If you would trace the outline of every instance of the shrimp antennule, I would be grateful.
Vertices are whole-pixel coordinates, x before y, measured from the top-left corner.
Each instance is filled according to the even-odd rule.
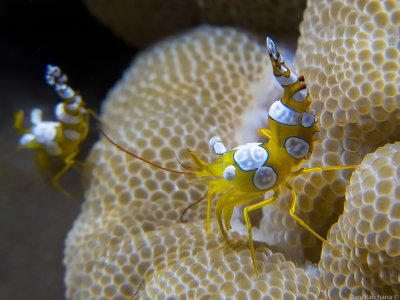
[[[203,196],[203,197],[196,201],[192,203],[182,211],[180,218],[180,222],[184,223],[188,223],[186,222],[188,221],[183,218],[186,212],[193,207],[204,200],[207,197],[208,193],[207,191]]]

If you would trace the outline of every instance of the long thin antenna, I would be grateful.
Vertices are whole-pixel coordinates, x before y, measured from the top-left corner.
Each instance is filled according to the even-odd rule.
[[[189,206],[185,208],[181,214],[180,218],[180,222],[185,223],[187,223],[187,220],[183,219],[184,214],[190,209],[194,206],[196,205],[205,199],[208,193],[209,192],[206,192],[203,197],[189,205]]]
[[[149,161],[148,161],[141,157],[135,154],[130,152],[121,146],[119,145],[108,136],[104,131],[100,125],[101,124],[97,124],[98,129],[103,136],[113,145],[118,149],[135,158],[149,165],[167,172],[178,174],[194,176],[195,175],[194,173],[178,171],[176,170],[172,170],[158,165]]]

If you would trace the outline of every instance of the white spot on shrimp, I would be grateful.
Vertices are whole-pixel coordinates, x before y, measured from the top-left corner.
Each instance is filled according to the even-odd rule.
[[[289,125],[297,125],[299,122],[301,117],[301,113],[290,108],[286,106],[280,101],[275,101],[272,105],[269,112],[269,116],[276,121],[282,124]]]
[[[226,167],[223,172],[223,178],[228,181],[232,181],[235,178],[236,174],[236,170],[234,166],[233,165],[229,165],[231,166]]]
[[[64,131],[63,129],[63,133],[64,137],[70,140],[76,140],[80,138],[80,136],[79,132],[72,130],[65,129]]]
[[[269,189],[273,187],[277,181],[277,174],[272,167],[267,166],[263,166],[258,169],[255,173],[253,177],[253,183],[256,188],[261,190],[265,190]]]
[[[302,89],[300,90],[293,95],[293,99],[298,102],[303,102],[306,98],[308,94],[308,89]]]
[[[45,152],[51,155],[60,155],[62,153],[61,149],[57,143],[55,142],[51,142],[44,145]]]
[[[82,97],[79,95],[75,95],[74,100],[72,103],[69,103],[65,104],[66,110],[73,111],[74,111],[78,110],[79,106],[81,106],[83,104]]]
[[[286,140],[284,146],[287,151],[292,157],[297,158],[303,158],[308,154],[310,146],[309,145],[306,141],[300,138],[296,137],[291,137],[287,139]]]
[[[302,118],[302,123],[301,123],[303,127],[310,127],[315,123],[315,119],[313,115],[309,113],[304,112]]]
[[[45,144],[50,142],[54,140],[57,134],[57,128],[60,124],[56,122],[45,121],[38,124],[34,126],[33,127],[31,132],[35,137],[36,142],[40,144]]]
[[[276,76],[276,80],[282,85],[289,85],[295,83],[298,79],[297,75],[293,72],[291,72],[289,77],[283,76]],[[287,71],[287,69],[285,68],[286,70],[281,70],[283,71]]]
[[[274,42],[271,38],[267,37],[266,41],[267,49],[268,53],[272,55],[274,59],[278,59],[277,52],[276,46]]]
[[[37,125],[35,124],[40,124],[38,123],[42,122],[42,110],[38,108],[34,108],[31,112],[31,123]]]
[[[69,114],[65,111],[64,104],[65,103],[61,102],[57,104],[55,108],[55,114],[57,119],[61,122],[67,124],[78,124],[79,122],[79,118],[78,120],[77,116]]]
[[[209,144],[216,154],[224,154],[227,152],[226,148],[222,142],[220,137],[219,136],[215,136],[211,138]]]
[[[58,83],[55,85],[55,89],[58,95],[63,99],[69,99],[75,96],[75,93],[73,89],[67,85],[63,83]]]
[[[22,135],[20,139],[19,140],[19,145],[22,146],[28,146],[31,142],[35,140],[35,136],[33,134],[29,133]]]
[[[47,67],[46,72],[45,79],[48,85],[54,85],[57,81],[60,82],[59,80],[58,80],[62,73],[60,68],[57,66],[53,66],[49,64]]]
[[[234,153],[233,158],[236,163],[241,170],[246,171],[250,171],[260,167],[267,161],[269,155],[265,148],[258,146],[261,144],[252,143],[242,145],[237,148],[238,150]]]
[[[20,144],[28,145],[30,142],[34,141],[39,144],[42,144],[44,149],[48,154],[53,155],[57,155],[61,154],[61,150],[58,144],[54,141],[57,135],[57,130],[60,124],[57,122],[44,121],[39,123],[32,127],[31,134],[27,134],[22,137],[20,141]]]
[[[280,72],[283,73],[287,72],[288,70],[284,65],[280,65],[279,68]],[[281,55],[280,60],[282,63],[283,61],[283,59]]]

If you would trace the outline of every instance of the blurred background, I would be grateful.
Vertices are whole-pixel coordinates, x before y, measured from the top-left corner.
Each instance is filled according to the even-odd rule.
[[[62,258],[65,238],[80,210],[80,205],[83,200],[83,188],[79,171],[71,170],[61,179],[61,185],[74,196],[66,198],[51,186],[51,174],[41,174],[36,167],[34,160],[35,152],[27,150],[16,151],[18,136],[13,127],[14,114],[20,109],[24,109],[27,115],[34,106],[43,109],[45,119],[54,120],[53,113],[54,106],[59,100],[52,88],[46,85],[44,81],[45,66],[49,63],[59,65],[69,77],[71,86],[81,92],[88,106],[98,112],[102,100],[111,86],[116,82],[133,57],[135,50],[117,38],[93,18],[79,0],[34,0],[30,1],[12,0],[1,0],[0,5],[0,166],[0,299],[64,299],[64,291]],[[79,159],[84,160],[88,150],[97,138],[94,121],[88,140],[83,143]]]

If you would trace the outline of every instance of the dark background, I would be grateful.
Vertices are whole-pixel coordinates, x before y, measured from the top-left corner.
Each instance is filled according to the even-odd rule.
[[[24,109],[27,113],[35,106],[43,109],[45,119],[53,120],[53,107],[59,100],[51,87],[47,86],[43,80],[45,65],[49,63],[59,65],[68,76],[72,87],[80,91],[89,107],[99,112],[100,103],[128,65],[136,51],[118,39],[91,16],[79,0],[34,0],[30,1],[0,0],[0,252],[0,299],[63,299],[65,290],[63,282],[64,268],[62,263],[64,240],[79,212],[83,196],[80,173],[71,169],[62,180],[61,185],[74,196],[66,199],[48,183],[52,175],[40,173],[34,162],[34,152],[27,150],[16,151],[18,136],[13,127],[14,114],[20,109]],[[80,159],[83,160],[93,142],[98,138],[93,121],[89,138],[84,143]]]

